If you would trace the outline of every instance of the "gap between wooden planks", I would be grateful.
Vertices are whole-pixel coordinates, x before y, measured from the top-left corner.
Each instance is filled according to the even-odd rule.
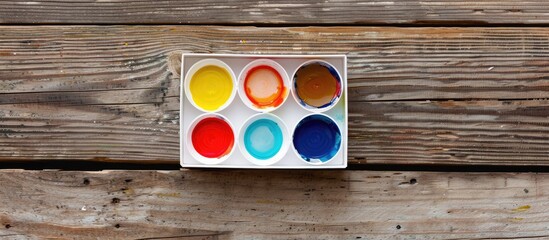
[[[36,0],[32,1],[0,1],[0,23],[22,24],[42,24],[46,23],[63,24],[229,24],[266,25],[297,24],[301,25],[336,24],[416,24],[476,25],[489,24],[547,24],[549,8],[545,0],[530,0],[526,2],[510,0],[476,1],[430,0],[408,0],[390,1],[380,0],[362,1],[350,0],[342,1],[328,0],[320,1],[316,0],[296,1],[285,0],[279,1],[221,1],[217,0],[209,1],[198,0],[184,1],[175,0],[163,1],[143,1],[111,0],[107,1],[81,0],[77,3],[49,0],[45,1]]]
[[[178,131],[179,111],[179,59],[182,52],[297,54],[347,54],[349,69],[349,160],[351,164],[437,164],[548,165],[549,158],[548,137],[549,83],[548,79],[549,30],[544,28],[406,28],[384,27],[303,27],[285,28],[193,26],[2,26],[0,32],[0,158],[4,161],[23,160],[157,161],[178,163],[179,151]]]
[[[330,171],[211,171],[192,170],[182,171],[118,171],[84,172],[1,170],[0,175],[0,197],[0,236],[19,238],[90,239],[102,238],[109,239],[183,238],[188,239],[410,239],[458,239],[541,238],[549,236],[549,230],[547,226],[549,182],[548,174],[524,173],[450,173],[404,172]]]

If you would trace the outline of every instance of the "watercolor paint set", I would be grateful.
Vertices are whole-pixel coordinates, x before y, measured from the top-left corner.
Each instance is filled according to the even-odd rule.
[[[288,169],[345,168],[347,164],[347,66],[345,55],[252,55],[230,54],[182,54],[181,77],[180,161],[182,167],[221,168],[283,168]]]

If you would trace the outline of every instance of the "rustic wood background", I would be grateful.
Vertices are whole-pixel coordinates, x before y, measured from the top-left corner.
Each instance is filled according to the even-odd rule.
[[[13,238],[86,239],[357,239],[546,239],[548,235],[547,225],[549,202],[549,175],[524,173],[457,173],[338,171],[121,171],[83,172],[32,171],[4,170],[1,174],[0,236]]]
[[[179,118],[179,57],[182,52],[253,53],[343,53],[348,55],[349,84],[349,161],[353,164],[472,164],[547,165],[549,160],[549,122],[547,111],[549,107],[549,67],[549,30],[542,28],[427,28],[364,27],[287,27],[167,26],[2,26],[0,30],[0,84],[1,90],[0,160],[37,160],[50,159],[124,161],[163,161],[177,164],[179,160],[178,122]]]
[[[521,1],[503,0],[458,1],[445,0],[355,1],[177,1],[93,0],[51,1],[0,1],[0,167],[0,231],[0,237],[11,239],[409,239],[469,239],[548,238],[549,181],[544,173],[489,173],[494,169],[535,171],[549,166],[549,4],[544,0]],[[347,54],[349,71],[349,161],[353,169],[393,166],[393,172],[377,172],[358,170],[334,171],[231,171],[179,170],[179,56],[183,53]],[[138,168],[142,171],[47,171],[7,170],[17,163],[20,168],[72,169],[82,161],[103,170],[115,165],[121,169]],[[410,167],[421,170],[450,165],[463,172],[402,172]],[[159,164],[174,170],[158,171]],[[483,172],[469,173],[478,166]]]

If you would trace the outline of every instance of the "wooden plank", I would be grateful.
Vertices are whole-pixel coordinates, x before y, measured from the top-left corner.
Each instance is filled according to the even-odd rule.
[[[549,8],[545,0],[516,1],[512,0],[468,1],[436,0],[410,0],[388,1],[382,0],[360,1],[313,0],[303,1],[224,1],[215,0],[205,1],[198,0],[184,1],[180,0],[152,1],[111,0],[107,1],[83,0],[72,2],[48,0],[36,1],[0,1],[0,23],[24,23],[99,24],[232,24],[392,24],[467,24],[471,25],[488,24],[547,24]]]
[[[2,170],[0,174],[1,192],[0,217],[0,236],[21,239],[33,238],[78,239],[166,239],[170,238],[193,239],[443,239],[484,239],[517,238],[540,239],[548,237],[549,179],[547,174],[525,173],[458,173],[335,171],[128,171],[74,172]]]
[[[344,27],[268,28],[242,27],[144,26],[16,26],[0,28],[0,160],[35,160],[52,159],[118,161],[163,161],[176,163],[178,159],[179,83],[179,57],[182,52],[253,53],[289,53],[347,54],[349,58],[350,139],[349,156],[351,163],[547,165],[549,159],[547,118],[549,91],[547,62],[549,39],[549,30],[544,28],[385,28]]]
[[[355,104],[350,105],[349,130],[349,145],[350,159],[352,163],[432,164],[465,164],[500,165],[547,165],[549,158],[549,122],[547,115],[549,108],[549,100],[532,100],[530,101],[465,101],[379,102]]]

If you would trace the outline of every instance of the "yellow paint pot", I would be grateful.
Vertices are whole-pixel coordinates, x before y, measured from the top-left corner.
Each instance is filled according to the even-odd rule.
[[[231,103],[234,98],[236,93],[235,74],[227,64],[217,59],[205,59],[196,63],[190,68],[185,77],[185,94],[193,106],[204,112],[217,112],[223,110]]]

